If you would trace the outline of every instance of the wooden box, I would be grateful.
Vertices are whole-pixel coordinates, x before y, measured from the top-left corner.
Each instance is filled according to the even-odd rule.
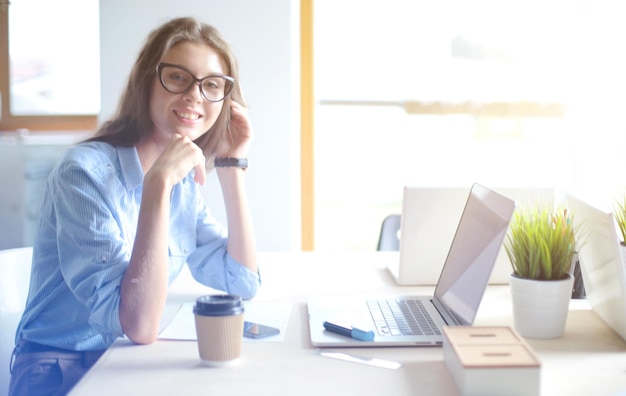
[[[462,395],[498,396],[505,395],[540,395],[540,362],[532,350],[511,327],[490,327],[458,326],[444,328],[444,336],[443,350],[445,363]]]

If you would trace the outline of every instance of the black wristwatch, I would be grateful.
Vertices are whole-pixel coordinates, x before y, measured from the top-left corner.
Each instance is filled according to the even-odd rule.
[[[219,157],[214,159],[214,167],[238,167],[244,170],[246,170],[248,166],[248,159],[246,158],[221,157]]]

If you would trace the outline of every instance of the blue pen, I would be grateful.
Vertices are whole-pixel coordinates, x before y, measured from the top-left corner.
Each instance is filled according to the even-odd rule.
[[[369,341],[373,340],[375,336],[374,332],[370,330],[368,331],[357,328],[353,326],[350,328],[348,328],[326,321],[322,324],[326,330],[330,332],[355,339],[363,341]]]

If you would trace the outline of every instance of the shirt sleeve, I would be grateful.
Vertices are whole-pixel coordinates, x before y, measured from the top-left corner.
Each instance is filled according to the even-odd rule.
[[[227,252],[227,230],[209,215],[201,195],[196,202],[198,211],[196,232],[197,240],[197,247],[187,258],[187,262],[194,279],[207,286],[231,294],[237,295],[245,299],[250,299],[254,297],[260,283],[260,276],[232,258]]]
[[[120,287],[122,277],[127,267],[130,255],[129,236],[128,231],[119,216],[120,202],[113,203],[112,198],[120,182],[112,166],[106,162],[88,171],[75,162],[68,162],[61,167],[55,181],[55,218],[57,222],[57,235],[59,259],[63,278],[77,300],[89,310],[89,324],[104,335],[119,336],[123,334],[119,318]]]

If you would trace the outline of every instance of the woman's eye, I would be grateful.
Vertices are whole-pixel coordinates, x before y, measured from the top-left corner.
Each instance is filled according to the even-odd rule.
[[[220,87],[217,81],[213,80],[205,80],[203,84],[204,89],[212,89],[210,90],[219,89],[219,87]]]
[[[186,80],[185,76],[181,74],[174,74],[170,75],[170,77],[171,81],[172,80],[181,82]]]

